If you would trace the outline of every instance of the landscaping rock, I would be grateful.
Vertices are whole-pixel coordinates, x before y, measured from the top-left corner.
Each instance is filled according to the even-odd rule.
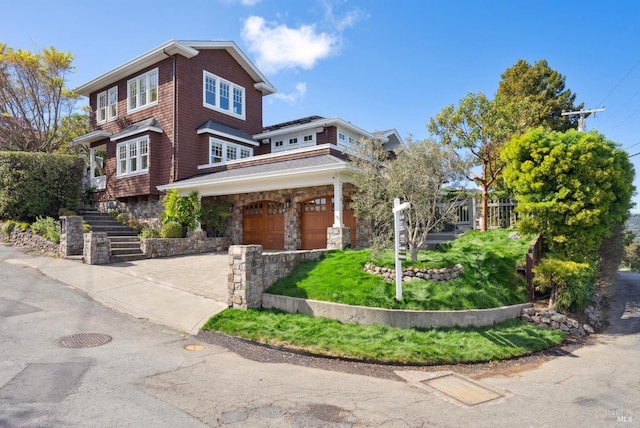
[[[558,329],[569,333],[574,336],[585,336],[587,333],[592,334],[594,330],[590,325],[589,329],[585,328],[576,320],[569,318],[565,315],[559,313],[554,310],[542,310],[538,311],[534,308],[523,308],[520,318],[525,321],[543,328],[554,329]]]
[[[409,267],[402,270],[403,276],[403,281],[408,281],[417,278],[424,280],[447,281],[457,278],[464,272],[464,266],[457,264],[451,268],[430,269]],[[383,277],[386,281],[395,281],[395,269],[391,269],[377,266],[367,262],[364,266],[364,270],[369,273]]]

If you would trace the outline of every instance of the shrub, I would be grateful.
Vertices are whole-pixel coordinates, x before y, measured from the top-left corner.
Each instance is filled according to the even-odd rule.
[[[67,208],[60,208],[58,212],[58,217],[67,216],[76,216],[77,214],[76,212]]]
[[[7,220],[2,226],[2,231],[9,239],[9,237],[17,225],[16,221],[11,220]]]
[[[623,260],[624,265],[634,271],[640,272],[640,244],[634,242],[629,245],[625,247],[624,262]]]
[[[28,229],[29,229],[29,223],[27,222],[20,222],[19,225],[20,229],[24,231]]]
[[[77,206],[81,191],[81,183],[84,172],[84,161],[77,156],[24,152],[0,152],[0,217],[24,220],[32,220],[39,216],[56,216],[59,209],[65,207],[73,209]]]
[[[182,237],[186,236],[186,232],[195,230],[198,221],[201,217],[202,211],[202,207],[199,198],[198,193],[194,191],[186,197],[181,197],[176,189],[170,189],[162,200],[164,210],[161,216],[162,223],[171,222],[178,222],[182,228]]]
[[[92,226],[88,223],[85,221],[83,221],[83,233],[88,233],[92,231]]]
[[[559,311],[563,312],[569,310],[583,309],[595,291],[595,270],[591,264],[587,263],[581,263],[553,258],[544,258],[539,265],[534,268],[534,277],[533,282],[536,289],[542,292],[551,291],[551,296],[549,302],[549,308],[555,307]]]
[[[125,225],[128,225],[129,217],[126,213],[120,213],[115,216],[115,220]]]
[[[160,231],[157,229],[152,228],[147,225],[142,228],[142,229],[139,234],[139,237],[143,239],[149,239],[156,238],[160,237]]]
[[[164,224],[163,223],[160,233],[160,238],[181,238],[183,229],[181,224],[175,221],[170,221]]]
[[[60,242],[60,222],[51,217],[37,217],[36,221],[31,224],[31,229],[33,233],[40,235],[53,242],[58,243]]]

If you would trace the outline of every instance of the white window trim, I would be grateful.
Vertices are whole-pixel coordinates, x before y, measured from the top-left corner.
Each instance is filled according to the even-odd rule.
[[[344,152],[352,148],[355,142],[359,140],[359,139],[348,133],[339,128],[337,130],[337,139],[336,144],[339,149]],[[341,140],[340,137],[342,135],[344,136],[344,140]]]
[[[208,158],[208,164],[199,165],[197,169],[202,169],[214,167],[224,165],[242,162],[253,157],[253,148],[219,139],[210,136],[209,141],[208,150],[207,154]],[[215,163],[211,163],[211,148],[214,143],[222,144],[222,161]],[[237,151],[238,158],[231,160],[227,159],[227,147],[235,147]],[[248,151],[250,155],[248,157],[240,158],[242,149]]]
[[[160,97],[159,81],[159,77],[158,68],[148,71],[147,72],[136,76],[134,78],[127,80],[127,113],[130,113],[142,110],[155,105],[158,104],[158,100]],[[154,73],[156,76],[157,85],[156,89],[157,93],[156,100],[152,102],[148,102],[142,106],[138,104],[135,108],[131,109],[130,106],[130,100],[131,96],[130,89],[130,85],[132,81],[138,81],[141,77],[146,77],[147,87],[147,97],[149,98],[151,92],[149,83],[150,81],[149,76],[153,75]],[[138,93],[140,92],[138,87]]]
[[[203,100],[203,106],[210,109],[221,112],[225,114],[245,120],[246,116],[246,108],[247,100],[245,88],[241,86],[220,77],[212,73],[203,70],[202,88]],[[215,92],[216,100],[214,105],[207,103],[206,98],[206,78],[209,77],[215,79],[216,83]],[[229,111],[220,107],[220,84],[225,82],[229,87]],[[234,90],[240,90],[242,94],[242,110],[241,114],[234,113]]]
[[[96,101],[96,123],[101,124],[99,123],[104,123],[107,121],[108,109],[108,96],[106,90],[97,94]],[[104,116],[101,115],[101,98],[105,99],[104,100]]]
[[[143,136],[138,138],[121,142],[116,145],[116,178],[124,178],[148,174],[150,163],[150,140],[149,136]],[[135,142],[137,146],[136,151],[137,165],[142,165],[141,158],[142,158],[140,150],[140,141],[147,141],[147,169],[139,169],[135,172],[131,172],[131,164],[129,152],[129,145]],[[127,173],[121,173],[121,167],[119,155],[121,146],[127,146]]]
[[[107,91],[107,121],[111,121],[116,119],[118,115],[118,87],[114,86]],[[109,104],[110,98],[111,100],[111,94],[115,92],[115,114],[111,116],[111,104]]]
[[[310,147],[316,145],[316,136],[317,134],[313,131],[309,131],[299,134],[290,134],[271,139],[271,152],[273,153],[280,152],[302,148]],[[297,138],[297,143],[291,145],[290,140]],[[276,142],[280,142],[278,141],[283,141],[283,145],[279,147],[276,146]],[[304,141],[305,137],[307,137],[311,135],[311,139],[307,141]]]

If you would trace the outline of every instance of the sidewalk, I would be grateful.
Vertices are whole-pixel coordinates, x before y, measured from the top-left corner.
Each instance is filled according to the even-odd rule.
[[[46,276],[84,291],[95,300],[115,310],[178,330],[190,334],[196,334],[209,318],[227,308],[227,303],[201,296],[148,279],[138,274],[141,268],[132,266],[128,273],[125,265],[88,265],[78,261],[25,254],[21,256],[5,260],[8,263],[34,268]],[[188,272],[191,264],[199,263],[198,259],[192,260],[187,256],[180,258],[181,268]],[[137,262],[143,265],[147,262],[158,264],[152,260]],[[203,277],[202,281],[211,279]]]

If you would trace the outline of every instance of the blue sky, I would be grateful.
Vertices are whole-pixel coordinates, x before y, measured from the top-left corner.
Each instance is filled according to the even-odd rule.
[[[482,92],[493,97],[503,72],[521,58],[531,63],[545,58],[552,68],[566,76],[566,86],[576,94],[576,103],[584,102],[587,109],[605,106],[605,111],[587,120],[587,130],[597,130],[633,154],[640,153],[640,2],[629,0],[567,2],[542,0],[439,1],[421,0],[203,0],[163,1],[113,0],[98,7],[92,2],[71,1],[55,2],[37,0],[4,2],[0,41],[16,49],[38,50],[49,45],[75,54],[75,70],[68,83],[73,88],[171,39],[204,40],[233,40],[253,60],[279,92],[264,99],[264,125],[268,125],[316,114],[328,117],[340,117],[370,131],[395,128],[402,137],[412,133],[414,139],[428,138],[426,126],[430,118],[448,104],[456,103],[469,92]],[[640,155],[631,158],[640,174]],[[640,176],[634,184],[640,190]]]

